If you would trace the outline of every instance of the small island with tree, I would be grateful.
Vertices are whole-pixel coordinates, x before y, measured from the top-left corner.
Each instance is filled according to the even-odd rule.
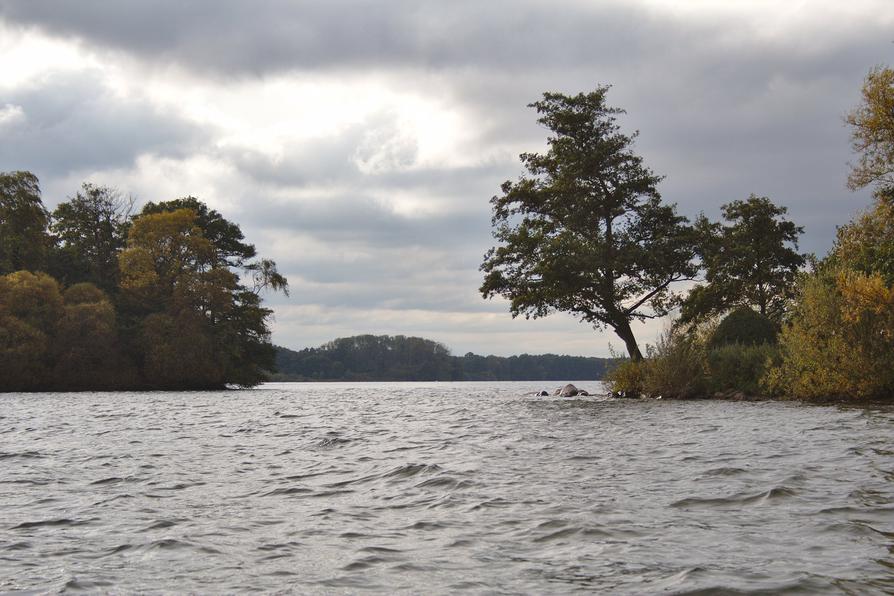
[[[146,204],[140,213],[131,216],[133,202],[110,188],[84,184],[81,191],[49,213],[42,203],[38,179],[30,172],[0,173],[0,391],[154,389],[217,389],[228,385],[253,386],[265,379],[276,358],[267,322],[272,311],[261,306],[260,292],[266,288],[287,292],[289,286],[272,261],[258,258],[254,246],[245,242],[240,228],[194,197]]]

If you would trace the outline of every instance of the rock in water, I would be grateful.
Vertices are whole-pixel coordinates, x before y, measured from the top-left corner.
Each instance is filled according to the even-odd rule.
[[[568,384],[563,387],[557,392],[559,396],[564,397],[572,397],[576,396],[581,392],[572,384]]]

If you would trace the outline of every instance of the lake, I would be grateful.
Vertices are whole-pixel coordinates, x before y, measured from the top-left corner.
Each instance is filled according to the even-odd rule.
[[[166,592],[427,593],[549,594],[575,593],[885,594],[894,590],[894,407],[813,406],[787,403],[687,402],[530,397],[524,393],[555,388],[559,383],[491,383],[268,384],[249,391],[161,393],[0,394],[0,592]],[[599,383],[577,383],[580,388],[600,391]]]

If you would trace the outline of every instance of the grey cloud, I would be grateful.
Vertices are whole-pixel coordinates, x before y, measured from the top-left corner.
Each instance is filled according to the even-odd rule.
[[[207,137],[205,132],[173,115],[160,113],[149,104],[117,97],[104,86],[99,76],[80,75],[55,75],[37,84],[0,95],[0,105],[16,106],[19,113],[16,118],[0,123],[0,170],[22,169],[33,171],[40,176],[62,177],[72,172],[91,169],[101,170],[129,166],[141,153],[156,152],[175,157],[187,155]]]
[[[102,0],[81,0],[77,3],[50,0],[4,1],[0,3],[0,16],[10,22],[39,27],[52,33],[84,39],[89,42],[153,59],[177,62],[196,69],[223,74],[264,72],[320,67],[416,66],[439,67],[484,63],[509,68],[528,68],[535,65],[589,62],[596,56],[610,55],[617,63],[636,59],[618,48],[626,44],[654,45],[678,35],[664,30],[646,11],[617,4],[602,6],[598,12],[582,2],[481,2],[473,0],[439,1],[398,0],[384,3],[373,0],[340,0],[328,2],[272,0],[220,0],[204,2],[120,0],[111,4]]]

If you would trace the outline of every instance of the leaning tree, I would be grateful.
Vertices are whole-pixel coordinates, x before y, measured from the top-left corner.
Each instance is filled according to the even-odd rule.
[[[498,295],[509,300],[512,315],[538,318],[557,311],[568,312],[598,329],[609,327],[622,339],[632,360],[643,358],[630,323],[663,316],[678,299],[671,284],[695,277],[693,234],[686,218],[678,215],[674,205],[663,203],[656,187],[661,178],[653,173],[632,149],[637,133],[625,135],[615,120],[625,111],[605,105],[606,85],[593,91],[572,96],[546,92],[541,100],[530,104],[539,114],[538,122],[550,130],[547,153],[525,153],[519,156],[527,174],[502,184],[502,195],[493,197],[493,235],[498,244],[486,253],[481,269],[486,276],[480,290],[486,299]]]

